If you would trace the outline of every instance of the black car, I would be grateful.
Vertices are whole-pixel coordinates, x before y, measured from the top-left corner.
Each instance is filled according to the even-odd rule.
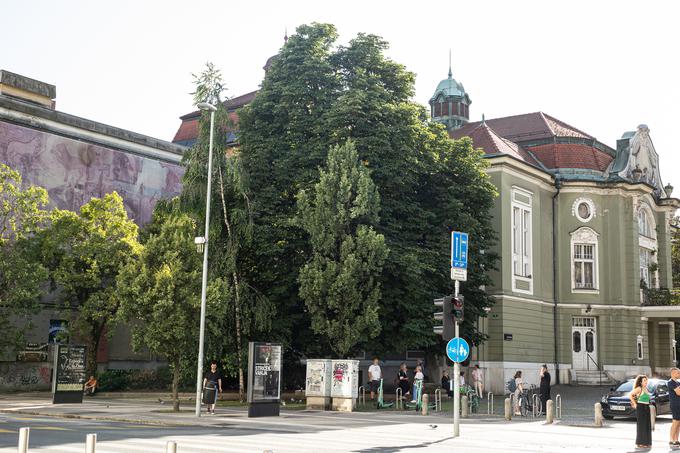
[[[636,417],[636,411],[632,408],[630,400],[630,393],[633,389],[634,379],[629,379],[615,387],[611,387],[610,392],[602,396],[601,403],[603,415],[606,419],[611,419],[615,417]],[[651,378],[648,383],[648,390],[650,393],[650,404],[655,405],[657,409],[657,415],[666,414],[670,412],[669,392],[666,380]]]

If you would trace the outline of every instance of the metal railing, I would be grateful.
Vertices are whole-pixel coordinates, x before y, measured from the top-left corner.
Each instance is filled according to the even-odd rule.
[[[494,395],[492,392],[488,392],[487,395],[487,415],[493,415],[494,407]]]
[[[589,353],[586,353],[587,359],[587,370],[590,370],[590,361],[594,364],[596,368],[599,373],[599,381],[600,387],[602,384],[602,376],[604,371],[603,370],[600,364],[597,363],[592,357]]]
[[[397,387],[395,393],[395,409],[403,410],[403,392],[401,388],[402,387]]]
[[[435,406],[434,411],[438,412],[442,410],[442,390],[441,388],[437,388],[434,393]]]
[[[555,398],[555,418],[557,419],[561,419],[562,417],[562,398],[560,394],[557,394]]]
[[[534,418],[535,418],[541,415],[541,409],[542,403],[540,397],[540,395],[536,393],[535,392],[532,396],[532,414]]]

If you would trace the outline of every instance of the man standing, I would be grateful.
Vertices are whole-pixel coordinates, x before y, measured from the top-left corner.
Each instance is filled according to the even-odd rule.
[[[368,376],[370,384],[370,399],[374,400],[375,391],[376,393],[379,388],[382,375],[381,374],[381,369],[379,365],[379,359],[377,356],[373,358],[373,363],[369,366],[368,371]]]
[[[547,414],[547,401],[551,399],[551,376],[549,372],[546,364],[542,364],[540,371],[540,379],[539,394],[541,402],[541,411]]]
[[[678,439],[680,432],[680,382],[680,369],[676,368],[671,368],[671,378],[668,382],[670,401],[670,407],[672,415],[672,423],[670,431],[670,438],[669,447],[679,447],[680,443]]]
[[[480,398],[483,398],[483,392],[484,388],[483,381],[483,373],[478,364],[476,364],[472,372],[472,378],[474,389],[477,394]]]
[[[209,401],[204,401],[208,406],[208,413],[215,414],[215,406],[218,396],[218,390],[220,394],[222,391],[222,377],[220,373],[217,368],[217,362],[213,360],[211,363],[210,371],[207,372],[204,376],[203,386],[205,390],[206,388],[215,390],[214,394],[214,398]]]

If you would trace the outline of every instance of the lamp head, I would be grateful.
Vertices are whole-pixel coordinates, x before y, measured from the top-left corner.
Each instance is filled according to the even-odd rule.
[[[202,102],[197,104],[197,107],[201,110],[209,111],[214,112],[218,109],[217,108],[211,104],[206,102]]]

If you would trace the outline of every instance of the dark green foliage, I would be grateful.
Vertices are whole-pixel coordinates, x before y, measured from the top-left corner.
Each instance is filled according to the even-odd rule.
[[[377,336],[381,328],[379,320],[380,278],[383,264],[388,254],[383,235],[376,233],[373,227],[378,221],[380,198],[367,169],[358,162],[356,150],[351,142],[330,149],[325,169],[320,169],[320,180],[311,191],[302,190],[298,195],[298,215],[295,221],[309,236],[313,254],[311,260],[299,271],[300,297],[304,300],[310,316],[312,328],[339,357],[346,357]]]
[[[463,326],[463,334],[475,343],[483,340],[474,327],[474,314],[485,315],[483,308],[492,302],[478,287],[490,283],[484,271],[494,266],[496,257],[488,252],[494,239],[488,213],[496,192],[486,176],[484,161],[468,140],[452,142],[442,127],[428,122],[425,109],[412,102],[414,75],[383,55],[388,44],[374,35],[360,34],[347,45],[332,49],[337,36],[334,26],[325,24],[303,25],[287,42],[267,73],[260,92],[251,104],[240,111],[240,154],[252,193],[254,230],[252,252],[254,266],[251,283],[265,292],[282,313],[274,323],[275,332],[293,347],[310,355],[323,352],[322,343],[309,331],[310,323],[304,304],[298,297],[298,272],[313,253],[305,232],[292,222],[295,212],[295,193],[312,187],[330,146],[352,140],[363,163],[368,169],[381,197],[381,215],[375,230],[384,236],[390,255],[381,275],[382,296],[380,300],[382,335],[365,347],[375,352],[426,347],[437,343],[432,331],[432,298],[452,292],[453,285],[449,278],[449,234],[452,229],[470,232],[470,281],[462,286],[469,320]]]

